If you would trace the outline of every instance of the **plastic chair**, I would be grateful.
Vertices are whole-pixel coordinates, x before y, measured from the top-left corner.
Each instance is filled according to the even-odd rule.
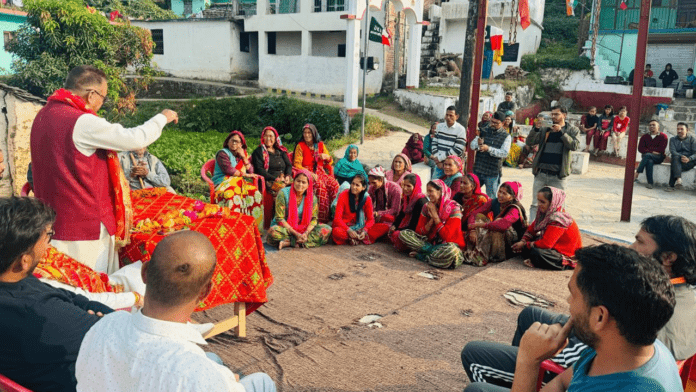
[[[216,201],[215,192],[215,187],[213,182],[208,174],[209,172],[211,177],[214,172],[215,164],[215,159],[211,159],[204,164],[201,170],[201,176],[204,181],[208,184],[210,193],[210,203],[215,205]]]
[[[540,367],[536,390],[539,391],[541,390],[544,378],[546,371],[548,371],[556,374],[560,374],[567,369],[549,359],[542,362]]]
[[[0,374],[0,391],[7,392],[32,392],[31,390],[24,387],[20,385],[6,377]]]
[[[26,197],[24,196],[29,196],[30,191],[31,192],[33,193],[33,189],[30,183],[28,182],[26,182],[22,188],[20,194],[21,196]]]
[[[215,186],[211,178],[210,178],[214,172],[215,166],[215,159],[211,159],[205,163],[201,169],[201,176],[204,181],[208,184],[210,193],[210,204],[216,204],[217,200],[215,196]],[[262,194],[265,194],[265,181],[262,177],[259,176],[255,177],[255,184]],[[208,173],[211,173],[209,177]]]

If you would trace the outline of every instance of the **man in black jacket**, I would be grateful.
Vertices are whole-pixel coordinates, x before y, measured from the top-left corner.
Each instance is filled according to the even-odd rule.
[[[0,198],[0,336],[4,337],[0,348],[0,373],[23,386],[35,391],[76,391],[75,364],[81,343],[88,330],[99,320],[101,315],[112,311],[109,307],[97,302],[90,301],[86,297],[47,285],[32,275],[36,266],[45,255],[51,238],[54,233],[52,228],[56,213],[38,198]]]

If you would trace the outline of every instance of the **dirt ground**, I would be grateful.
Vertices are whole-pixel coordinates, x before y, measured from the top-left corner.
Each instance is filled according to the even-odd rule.
[[[511,304],[501,296],[510,289],[522,289],[555,303],[551,311],[567,312],[567,284],[572,271],[556,272],[526,268],[519,258],[481,268],[464,265],[455,270],[434,270],[426,264],[398,253],[387,243],[354,247],[329,245],[313,250],[290,249],[268,252],[267,259],[276,281],[268,290],[269,302],[247,317],[247,338],[237,338],[230,332],[212,338],[207,349],[219,354],[231,369],[242,374],[264,371],[275,380],[280,392],[369,391],[445,391],[462,390],[468,381],[461,364],[460,353],[466,343],[474,340],[511,341],[520,307]],[[233,305],[227,305],[194,315],[201,323],[220,320],[232,315]],[[368,315],[382,316],[375,323],[365,324],[358,320]],[[603,240],[585,235],[584,245],[596,244]],[[418,275],[427,271],[435,279]]]

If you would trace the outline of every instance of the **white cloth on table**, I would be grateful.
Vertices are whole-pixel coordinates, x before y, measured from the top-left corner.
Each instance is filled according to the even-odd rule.
[[[234,374],[226,367],[218,364],[208,358],[202,348],[198,346],[207,344],[197,327],[190,324],[163,321],[147,317],[139,311],[134,313],[116,312],[106,315],[88,331],[82,343],[76,364],[77,392],[106,391],[106,390],[144,392],[225,391],[244,392],[245,388],[235,380]]]

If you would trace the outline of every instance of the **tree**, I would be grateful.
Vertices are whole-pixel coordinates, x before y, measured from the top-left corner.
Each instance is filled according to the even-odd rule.
[[[17,32],[16,38],[9,43],[7,49],[19,58],[11,65],[15,73],[9,82],[27,90],[33,94],[46,97],[62,86],[68,71],[78,65],[91,64],[107,73],[109,88],[109,96],[114,103],[110,108],[122,113],[135,110],[135,90],[146,87],[151,82],[154,71],[151,66],[153,42],[149,31],[132,25],[126,20],[121,20],[117,23],[110,23],[106,17],[93,8],[85,6],[82,0],[24,0],[24,9],[28,14],[27,21]],[[127,85],[123,78],[127,68],[144,77],[136,79],[133,84]]]
[[[175,19],[179,17],[171,10],[162,8],[152,0],[84,0],[86,4],[106,14],[116,11],[127,17],[139,19],[161,20],[168,19]]]

